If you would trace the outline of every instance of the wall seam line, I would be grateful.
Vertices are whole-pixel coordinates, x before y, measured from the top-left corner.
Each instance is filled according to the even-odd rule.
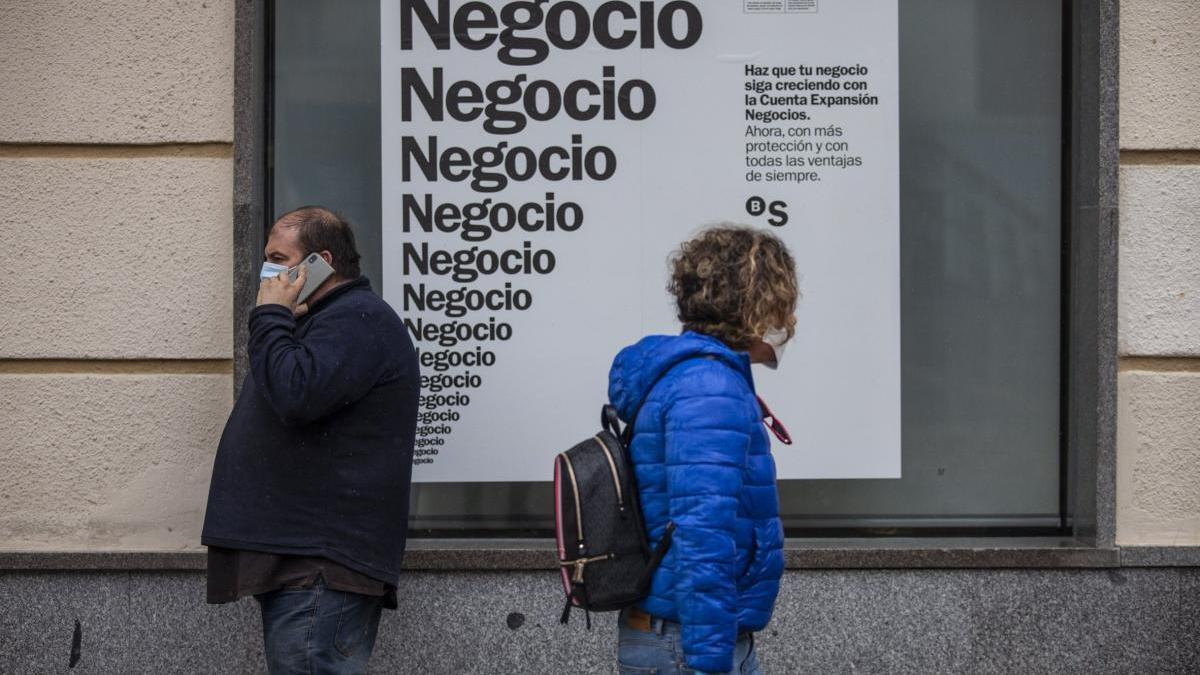
[[[233,371],[233,359],[8,359],[0,358],[0,375],[128,375],[169,374],[180,375],[203,374],[232,375]]]
[[[1200,150],[1120,150],[1120,162],[1122,166],[1159,165],[1200,165]]]
[[[14,143],[0,142],[0,159],[132,159],[155,158],[216,159],[233,159],[233,143],[226,142],[139,144],[36,143]]]
[[[1118,372],[1141,371],[1192,373],[1200,373],[1200,357],[1144,356],[1127,356],[1118,358]]]

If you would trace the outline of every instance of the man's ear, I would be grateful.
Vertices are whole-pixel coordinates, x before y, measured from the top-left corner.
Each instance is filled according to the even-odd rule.
[[[327,263],[332,267],[332,254],[327,250],[323,250],[318,253],[325,261]]]

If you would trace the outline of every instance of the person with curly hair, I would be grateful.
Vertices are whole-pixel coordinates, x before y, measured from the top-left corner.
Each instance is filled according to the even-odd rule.
[[[777,366],[786,342],[794,335],[798,289],[794,259],[781,240],[770,232],[727,224],[706,228],[672,254],[669,286],[684,332],[675,336],[651,335],[619,352],[610,371],[609,398],[623,419],[635,423],[630,449],[649,542],[653,549],[673,523],[673,539],[665,559],[654,574],[649,595],[619,617],[618,661],[621,672],[760,673],[752,635],[769,623],[783,570],[783,533],[769,438],[763,423],[770,415],[756,395],[750,363]],[[780,427],[776,434],[789,443]]]

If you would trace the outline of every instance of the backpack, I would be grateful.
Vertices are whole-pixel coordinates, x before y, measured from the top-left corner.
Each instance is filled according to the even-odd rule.
[[[632,605],[647,595],[653,574],[670,547],[675,524],[669,521],[663,536],[654,550],[649,550],[629,448],[640,405],[623,431],[615,407],[605,404],[601,412],[601,431],[556,456],[554,467],[554,484],[556,539],[561,577],[566,600],[560,623],[568,623],[571,608],[583,608],[590,629],[590,613],[618,610]],[[648,394],[669,369],[649,387]]]

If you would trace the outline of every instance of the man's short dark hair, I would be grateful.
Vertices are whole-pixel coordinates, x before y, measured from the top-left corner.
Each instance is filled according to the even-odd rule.
[[[305,255],[312,252],[329,251],[332,257],[332,266],[339,277],[350,279],[360,276],[359,262],[361,257],[356,247],[355,237],[351,226],[345,218],[333,211],[324,207],[313,205],[298,208],[288,212],[278,218],[272,228],[279,226],[296,228],[301,246]]]

